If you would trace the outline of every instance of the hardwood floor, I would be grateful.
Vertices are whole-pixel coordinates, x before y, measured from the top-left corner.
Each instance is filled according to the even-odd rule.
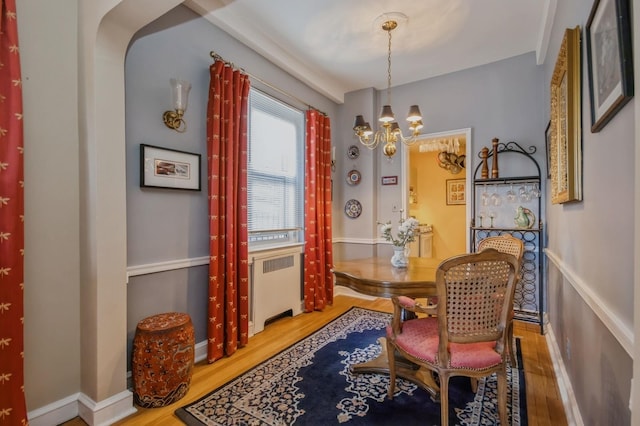
[[[391,302],[387,299],[378,299],[371,301],[344,296],[336,296],[333,305],[320,312],[316,312],[281,319],[271,324],[260,333],[250,338],[248,345],[229,358],[224,358],[212,364],[202,361],[195,365],[190,388],[186,396],[177,402],[165,407],[153,409],[138,408],[138,412],[114,424],[132,426],[151,425],[158,426],[183,424],[172,414],[177,408],[199,398],[262,361],[270,357],[295,342],[308,335],[353,306],[392,312]],[[538,325],[516,321],[513,335],[522,337],[521,344],[525,373],[528,420],[529,426],[561,426],[568,425],[545,338],[540,334]],[[87,425],[79,417],[63,424],[66,426],[76,426]]]

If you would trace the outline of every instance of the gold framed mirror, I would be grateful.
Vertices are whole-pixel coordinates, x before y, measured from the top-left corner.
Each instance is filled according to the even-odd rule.
[[[581,93],[580,68],[581,64],[580,35],[580,26],[566,29],[555,66],[550,85],[551,118],[550,139],[551,202],[556,204],[582,200],[581,135]]]

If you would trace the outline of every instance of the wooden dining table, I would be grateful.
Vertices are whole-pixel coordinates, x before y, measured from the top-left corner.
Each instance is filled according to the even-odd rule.
[[[366,258],[335,262],[332,271],[335,277],[335,284],[347,287],[355,291],[366,295],[386,298],[403,295],[415,298],[423,298],[437,296],[435,280],[436,272],[440,259],[411,257],[407,268],[396,268],[392,266],[388,257],[372,257]],[[412,382],[426,390],[434,400],[439,400],[439,387],[435,381],[431,370],[416,365],[396,354],[396,371],[397,375]],[[388,361],[385,336],[377,339],[381,346],[381,354],[376,358],[370,361],[352,366],[351,370],[355,373],[389,373]]]
[[[403,295],[414,297],[427,297],[436,295],[435,284],[436,269],[441,261],[433,258],[410,257],[408,268],[396,268],[391,265],[389,257],[371,257],[366,258],[335,262],[332,271],[336,279],[336,285],[345,286],[365,295],[380,297],[387,297]]]

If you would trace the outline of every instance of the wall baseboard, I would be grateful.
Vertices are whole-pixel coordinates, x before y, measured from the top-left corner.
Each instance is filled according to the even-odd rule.
[[[560,349],[558,345],[551,325],[549,324],[545,327],[547,345],[554,369],[560,393],[567,418],[567,425],[583,426],[584,424],[582,419],[571,383],[562,358]]]
[[[83,393],[79,393],[78,404],[78,413],[81,418],[91,426],[104,426],[112,424],[136,412],[137,410],[134,405],[133,400],[133,393],[127,390],[99,402],[94,401]]]
[[[78,400],[80,393],[75,394],[67,397],[27,413],[27,417],[29,421],[29,426],[47,426],[60,424],[78,416]]]
[[[197,363],[199,362],[207,359],[207,341],[206,339],[202,341],[195,344],[195,355],[194,362]]]
[[[27,415],[30,426],[48,426],[60,424],[79,416],[87,423],[91,426],[104,426],[112,424],[136,412],[133,402],[133,394],[127,390],[113,396],[97,403],[83,393],[77,393],[30,412]]]

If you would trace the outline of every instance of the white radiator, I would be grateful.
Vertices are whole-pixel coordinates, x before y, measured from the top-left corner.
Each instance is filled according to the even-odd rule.
[[[302,305],[301,288],[301,258],[300,247],[278,250],[261,253],[253,257],[252,270],[250,307],[252,314],[253,334],[263,331],[266,320],[290,311],[293,316],[300,314]]]

